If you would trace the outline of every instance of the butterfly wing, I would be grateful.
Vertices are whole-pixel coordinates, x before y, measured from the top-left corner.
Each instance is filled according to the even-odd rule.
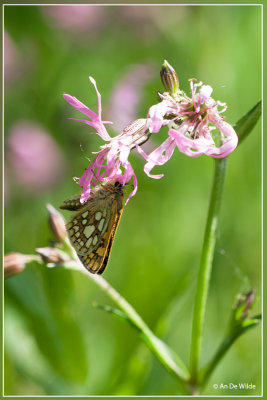
[[[123,209],[122,203],[123,195],[123,189],[121,184],[115,181],[101,184],[92,190],[90,197],[86,203],[81,204],[79,196],[75,196],[63,202],[60,208],[75,211],[70,221],[66,226],[71,243],[75,250],[80,260],[87,269],[91,272],[101,274],[107,265],[114,238]]]
[[[79,256],[86,256],[92,252],[98,246],[110,223],[112,211],[112,199],[94,199],[88,202],[77,212],[73,215],[70,221],[66,226],[70,240],[78,255]]]
[[[114,238],[122,212],[122,202],[123,192],[107,192],[104,198],[93,197],[79,210],[74,214],[70,221],[66,226],[70,240],[80,260],[87,269],[91,272],[101,274],[107,265]]]
[[[112,208],[111,217],[107,229],[103,236],[101,240],[93,251],[86,255],[79,255],[79,257],[84,266],[92,273],[102,274],[106,267],[108,263],[111,250],[116,231],[123,211],[122,206],[119,210],[119,205],[117,201],[113,201]]]

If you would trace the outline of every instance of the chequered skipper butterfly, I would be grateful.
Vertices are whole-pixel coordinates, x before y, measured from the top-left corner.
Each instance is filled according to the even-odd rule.
[[[89,199],[83,204],[80,203],[80,195],[75,196],[64,201],[59,208],[74,211],[75,211],[70,221],[66,226],[70,240],[79,258],[85,267],[92,273],[102,274],[106,267],[108,262],[114,238],[123,209],[122,201],[124,195],[122,186],[119,182],[113,181],[100,183],[92,190]]]

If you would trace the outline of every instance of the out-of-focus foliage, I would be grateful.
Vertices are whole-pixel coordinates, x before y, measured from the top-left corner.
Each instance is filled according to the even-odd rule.
[[[159,75],[163,60],[167,59],[179,74],[180,88],[189,90],[188,78],[195,77],[214,88],[213,97],[228,103],[227,121],[233,124],[259,101],[261,94],[260,6],[177,6],[84,6],[79,9],[68,6],[5,6],[5,200],[5,252],[33,253],[34,248],[48,245],[50,240],[45,203],[50,202],[57,208],[65,198],[80,191],[71,178],[81,175],[95,151],[103,143],[90,127],[68,119],[81,116],[65,102],[62,96],[64,92],[75,96],[96,111],[96,94],[87,76],[94,76],[102,95],[104,119],[117,122],[108,130],[114,135],[133,118],[145,117],[149,106],[157,102],[156,92],[163,89]],[[5,281],[5,395],[98,395],[166,395],[179,394],[177,383],[167,373],[129,326],[92,306],[92,301],[105,305],[110,301],[91,283],[78,273],[41,268],[33,263],[20,274]],[[158,170],[166,175],[160,180],[149,179],[143,172],[143,160],[133,153],[131,160],[137,174],[139,187],[136,195],[125,208],[115,241],[105,278],[120,291],[142,316],[151,328],[188,362],[195,285],[212,178],[213,160],[203,156],[194,160],[176,152],[171,160]],[[260,208],[261,132],[259,123],[252,133],[229,158],[219,232],[209,297],[202,356],[202,366],[210,359],[219,344],[226,329],[236,294],[246,287],[254,287],[260,296]],[[235,390],[235,395],[260,394],[260,328],[250,331],[238,340],[212,376],[205,394],[233,395],[232,391],[215,392],[212,383],[245,382],[256,384],[256,391]],[[162,141],[166,131],[152,135],[151,148]],[[121,88],[121,81],[129,86]]]

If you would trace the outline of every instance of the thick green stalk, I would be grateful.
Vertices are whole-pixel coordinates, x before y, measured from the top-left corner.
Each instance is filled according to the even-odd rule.
[[[227,161],[227,158],[222,159],[215,159],[215,166],[212,190],[205,233],[200,262],[194,307],[190,359],[191,384],[196,387],[198,383],[199,364],[202,339],[206,308],[207,299],[210,279],[216,239],[219,212],[222,196],[223,186]]]

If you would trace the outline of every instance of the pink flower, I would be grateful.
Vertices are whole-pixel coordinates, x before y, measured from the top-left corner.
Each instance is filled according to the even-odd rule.
[[[91,121],[71,118],[72,119],[85,123],[95,128],[99,136],[108,143],[100,147],[100,151],[95,153],[97,155],[93,161],[88,167],[78,181],[79,185],[83,188],[82,194],[80,199],[81,203],[86,202],[90,195],[91,185],[96,185],[98,182],[115,179],[124,186],[133,177],[133,190],[130,194],[126,202],[137,192],[137,179],[133,169],[128,159],[131,150],[138,144],[142,143],[147,140],[146,119],[140,119],[135,121],[123,130],[121,134],[113,138],[110,137],[104,125],[111,122],[106,121],[102,121],[101,114],[101,97],[94,80],[90,76],[90,80],[94,86],[98,97],[98,114],[95,113],[74,97],[64,94],[64,98],[74,107],[81,112],[89,117]]]
[[[5,84],[7,84],[11,83],[19,76],[20,70],[19,66],[21,66],[21,62],[18,51],[17,52],[16,46],[9,34],[5,31],[4,32],[4,74]]]
[[[137,179],[133,169],[128,159],[130,151],[129,147],[123,143],[123,140],[118,140],[116,137],[111,139],[108,144],[101,146],[101,150],[95,154],[97,155],[93,162],[88,167],[78,181],[79,185],[83,188],[82,194],[80,199],[81,203],[86,202],[90,196],[91,186],[101,181],[111,180],[114,179],[119,182],[124,186],[132,177],[133,179],[134,187],[127,200],[128,201],[130,197],[134,196],[137,190]],[[122,171],[121,167],[123,167],[124,173]]]
[[[238,138],[236,133],[232,126],[225,121],[220,115],[226,108],[225,104],[219,102],[215,102],[210,96],[212,92],[211,86],[200,83],[194,83],[194,79],[190,80],[192,96],[191,98],[177,88],[176,92],[171,94],[167,92],[160,94],[161,102],[151,107],[148,113],[148,128],[151,133],[158,132],[164,125],[168,125],[169,129],[168,133],[169,138],[150,154],[146,155],[140,147],[137,151],[146,159],[147,163],[144,169],[149,177],[159,178],[163,175],[151,175],[150,172],[155,165],[162,165],[170,159],[176,146],[183,153],[191,157],[197,157],[203,154],[209,155],[214,158],[223,158],[229,155],[236,147],[238,142]],[[219,131],[220,135],[218,144],[212,132],[217,128]],[[220,112],[218,109],[219,105],[224,107]]]
[[[170,159],[176,146],[183,153],[191,157],[197,157],[203,154],[216,158],[223,158],[230,154],[238,144],[237,136],[234,130],[220,115],[226,108],[224,104],[215,101],[211,98],[212,88],[201,83],[194,83],[194,79],[190,80],[192,94],[189,98],[184,92],[179,89],[179,82],[175,71],[165,60],[161,74],[162,81],[167,92],[160,94],[161,102],[149,108],[147,119],[138,119],[125,128],[118,136],[111,138],[104,125],[111,122],[102,120],[101,97],[93,78],[89,77],[90,81],[94,85],[98,99],[98,113],[94,112],[74,97],[64,94],[64,98],[74,107],[89,118],[85,120],[70,118],[90,125],[95,128],[97,133],[106,143],[100,147],[95,158],[80,178],[75,178],[83,189],[80,201],[85,202],[90,197],[91,186],[109,180],[116,180],[124,186],[133,177],[133,189],[126,202],[137,192],[137,179],[133,169],[128,159],[131,150],[135,148],[146,161],[144,169],[148,176],[159,180],[163,175],[152,175],[151,171],[155,165],[163,165]],[[157,132],[166,124],[169,129],[167,139],[156,149],[147,155],[140,146],[144,144],[152,134]],[[213,132],[217,128],[220,136],[215,136]],[[219,111],[220,105],[224,108]]]
[[[16,183],[37,191],[52,187],[61,179],[64,167],[64,159],[61,150],[50,134],[41,126],[33,121],[21,120],[15,123],[10,129],[8,133],[7,143],[8,147],[7,154],[7,159],[15,177]]]
[[[88,5],[70,5],[67,4],[63,5],[53,5],[51,6],[47,5],[42,7],[42,11],[49,17],[57,28],[64,29],[72,32],[77,34],[81,39],[81,33],[85,33],[88,31],[94,31],[102,27],[105,19],[104,16],[105,12],[105,8],[100,6]]]
[[[105,114],[112,119],[117,129],[120,131],[132,121],[134,121],[137,117],[138,106],[140,102],[142,89],[149,80],[154,71],[150,64],[138,64],[136,65],[131,65],[126,72],[126,74],[120,78],[118,82],[115,86],[111,95],[107,109],[105,110]]]

